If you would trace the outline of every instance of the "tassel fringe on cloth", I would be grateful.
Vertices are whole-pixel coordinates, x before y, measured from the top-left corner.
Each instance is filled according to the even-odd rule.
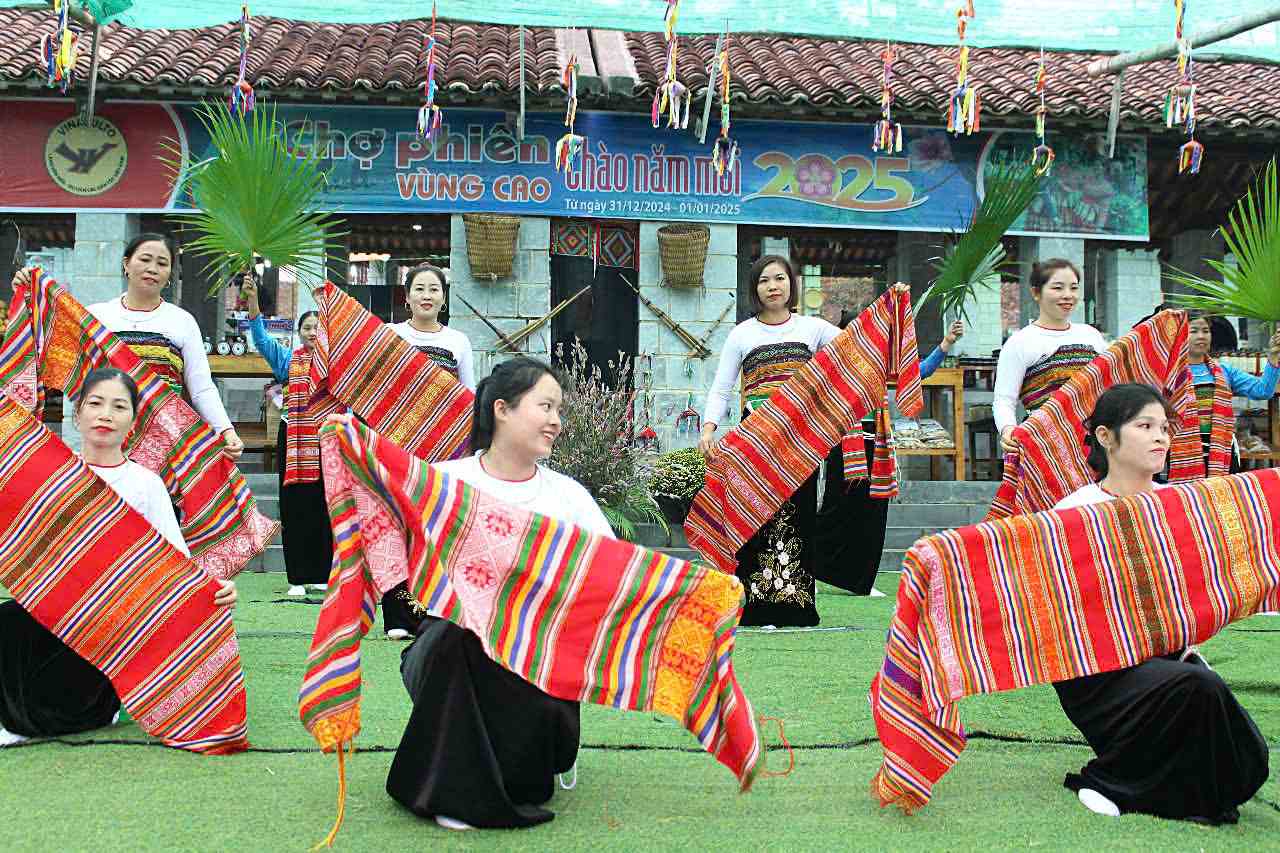
[[[0,392],[29,412],[42,412],[45,389],[57,389],[74,400],[90,370],[109,365],[132,376],[139,388],[138,410],[128,454],[129,458],[160,475],[179,510],[183,536],[197,565],[216,577],[231,578],[265,548],[280,526],[261,514],[241,472],[222,451],[222,443],[200,416],[134,353],[64,289],[37,269],[29,286],[15,288],[0,356]]]
[[[19,405],[0,394],[0,582],[29,614],[109,679],[127,712],[145,731],[167,745],[205,754],[233,753],[246,749],[246,697],[237,640],[229,608],[213,605],[217,583],[172,546],[84,464],[80,458]]]
[[[926,805],[936,784],[957,761],[966,741],[956,705],[964,696],[1002,691],[1120,669],[1208,640],[1229,623],[1280,605],[1280,520],[1280,468],[1209,479],[1080,508],[1015,516],[926,537],[908,550],[883,664],[871,687],[872,712],[885,756],[871,788],[882,805],[895,804],[909,813]]]
[[[300,718],[325,751],[348,749],[360,727],[360,640],[371,627],[377,603],[395,569],[409,566],[409,591],[429,612],[475,632],[492,659],[554,697],[633,710],[659,711],[681,722],[748,790],[760,767],[761,743],[752,708],[738,684],[732,664],[735,630],[742,613],[743,589],[736,578],[503,504],[422,462],[362,424],[353,423],[321,430],[323,473],[335,540],[335,566],[317,626],[299,699]]]
[[[690,545],[720,570],[733,573],[738,550],[767,522],[817,468],[831,449],[852,433],[868,412],[886,408],[887,387],[896,380],[898,408],[909,417],[918,414],[923,406],[914,324],[909,295],[891,290],[866,309],[845,330],[792,375],[764,404],[758,407],[721,441],[719,450],[707,467],[705,484],[693,502],[684,527]],[[886,481],[893,479],[892,456],[886,443],[882,459],[878,442],[874,475]]]

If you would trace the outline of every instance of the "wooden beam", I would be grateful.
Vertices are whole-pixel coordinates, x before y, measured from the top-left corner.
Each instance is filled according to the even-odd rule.
[[[1280,20],[1280,2],[1267,9],[1230,19],[1193,35],[1188,40],[1192,49],[1225,40],[1234,36]],[[1091,78],[1114,73],[1131,66],[1178,55],[1179,45],[1175,40],[1144,50],[1124,53],[1096,60],[1086,68]]]

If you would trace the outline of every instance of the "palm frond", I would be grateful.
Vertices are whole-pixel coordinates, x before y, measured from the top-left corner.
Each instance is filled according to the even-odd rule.
[[[1177,269],[1167,277],[1188,288],[1192,293],[1170,294],[1170,300],[1179,306],[1218,315],[1237,316],[1273,323],[1280,321],[1280,194],[1277,183],[1277,164],[1274,157],[1264,169],[1257,182],[1229,215],[1227,224],[1219,229],[1224,237],[1226,252],[1235,258],[1234,265],[1210,259],[1204,261],[1222,277],[1221,281],[1211,281]]]
[[[177,216],[198,237],[186,246],[209,259],[204,271],[215,281],[210,293],[220,288],[232,274],[251,268],[259,256],[279,268],[291,268],[303,282],[319,282],[325,278],[327,257],[340,233],[336,217],[317,209],[328,175],[320,168],[318,146],[312,146],[307,156],[299,156],[291,150],[273,106],[259,108],[246,115],[232,112],[224,101],[204,102],[196,112],[212,142],[212,156],[198,163],[188,164],[179,145],[169,142],[163,161],[182,184],[188,184],[198,212]]]
[[[943,316],[954,316],[958,314],[968,320],[965,305],[975,297],[979,286],[990,289],[999,286],[999,270],[1006,262],[1006,253],[1001,243],[1003,236],[1029,205],[1039,190],[1042,177],[1032,166],[1020,164],[1006,164],[990,167],[986,173],[984,196],[967,230],[948,246],[936,265],[937,277],[921,301],[920,308],[936,301]]]

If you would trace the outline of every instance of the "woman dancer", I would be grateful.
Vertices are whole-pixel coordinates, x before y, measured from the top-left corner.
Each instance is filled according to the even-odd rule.
[[[1031,292],[1038,305],[1039,315],[1036,321],[1011,335],[1001,349],[997,367],[993,400],[993,415],[1003,449],[1007,452],[1017,448],[1010,435],[1017,423],[1017,406],[1020,401],[1029,414],[1041,405],[1078,370],[1107,348],[1106,342],[1098,331],[1089,325],[1071,322],[1070,317],[1082,296],[1079,271],[1072,262],[1062,259],[1051,259],[1033,266],[1030,284]]]
[[[553,813],[541,807],[554,793],[556,774],[567,772],[575,763],[579,739],[579,704],[551,697],[490,659],[475,634],[446,620],[428,617],[402,659],[402,676],[413,701],[413,711],[386,781],[388,793],[405,807],[450,829],[527,827],[553,819]],[[477,388],[471,442],[476,455],[434,467],[510,505],[577,525],[591,533],[613,536],[609,523],[588,491],[577,482],[542,465],[560,431],[561,386],[549,365],[528,357],[518,357],[499,365]]]
[[[1092,812],[1113,816],[1131,811],[1213,824],[1237,822],[1239,805],[1251,798],[1268,776],[1268,747],[1257,728],[1220,676],[1211,670],[1193,647],[1131,667],[1054,683],[1064,711],[1097,754],[1083,769],[1066,777],[1065,783]],[[1153,387],[1124,383],[1110,388],[1100,396],[1088,425],[1089,463],[1100,479],[1063,499],[1054,509],[1072,508],[1159,489],[1153,478],[1165,468],[1175,412]]]
[[[35,737],[50,737],[92,730],[114,723],[121,705],[108,678],[69,648],[14,600],[0,604],[0,747],[13,745]],[[158,531],[174,548],[189,556],[167,491],[159,476],[125,457],[124,443],[133,425],[138,397],[137,387],[128,375],[114,368],[98,368],[87,375],[73,415],[82,439],[82,456],[92,471]],[[217,605],[234,606],[237,596],[233,581],[219,581],[220,588],[214,599]]]

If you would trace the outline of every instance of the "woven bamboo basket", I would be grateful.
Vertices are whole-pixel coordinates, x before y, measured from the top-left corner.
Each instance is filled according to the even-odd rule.
[[[485,213],[467,213],[463,215],[467,241],[467,253],[473,277],[506,277],[511,275],[517,245],[520,217]]]
[[[659,250],[664,280],[667,285],[673,287],[701,287],[704,283],[704,271],[710,235],[709,227],[702,224],[674,224],[661,227],[658,231]]]

